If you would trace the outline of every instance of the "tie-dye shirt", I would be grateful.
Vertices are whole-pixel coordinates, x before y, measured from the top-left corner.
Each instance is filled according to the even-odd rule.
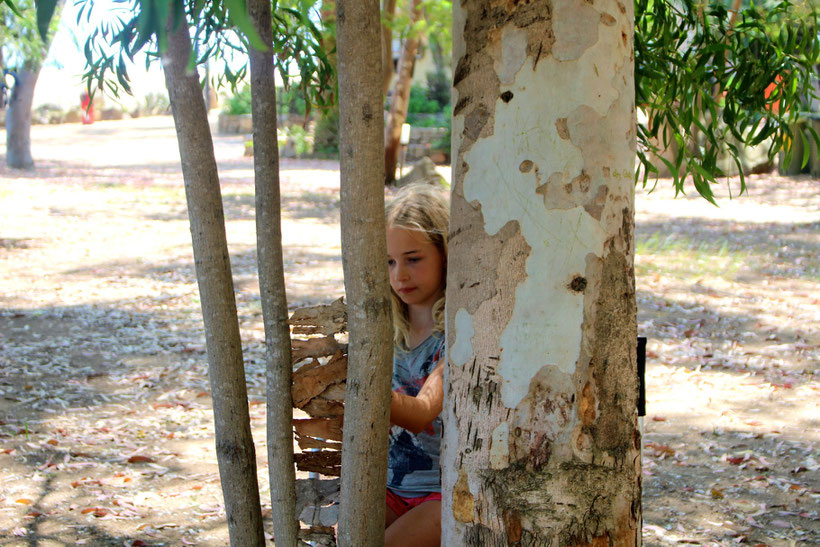
[[[442,423],[439,415],[425,430],[417,434],[395,425],[391,426],[388,462],[388,488],[400,496],[409,497],[418,497],[428,493],[441,491],[439,463]],[[427,378],[436,365],[444,356],[445,342],[443,333],[436,332],[411,351],[403,351],[397,348],[394,353],[392,390],[411,396],[416,396]]]

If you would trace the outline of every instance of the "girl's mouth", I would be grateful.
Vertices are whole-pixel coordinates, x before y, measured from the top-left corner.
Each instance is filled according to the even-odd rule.
[[[416,289],[412,287],[410,288],[402,288],[397,291],[401,294],[408,294],[414,291]]]

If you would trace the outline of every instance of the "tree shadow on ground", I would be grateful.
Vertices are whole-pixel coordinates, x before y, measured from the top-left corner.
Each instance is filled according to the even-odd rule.
[[[94,545],[123,545],[124,540],[139,539],[149,545],[159,537],[178,545],[187,528],[197,533],[225,524],[221,511],[200,508],[219,499],[217,470],[213,456],[211,423],[203,334],[197,324],[188,326],[167,320],[159,311],[143,312],[126,311],[128,302],[110,302],[103,304],[3,311],[0,315],[0,438],[4,439],[0,457],[5,494],[19,517],[13,529],[0,526],[0,545],[7,539],[39,545],[46,540],[73,544],[80,540],[92,540]],[[264,363],[253,357],[264,352],[256,340],[246,345],[246,374],[255,397],[263,396]],[[152,540],[149,532],[171,527]],[[137,501],[141,496],[155,500],[155,504]],[[202,452],[203,429],[208,450]]]

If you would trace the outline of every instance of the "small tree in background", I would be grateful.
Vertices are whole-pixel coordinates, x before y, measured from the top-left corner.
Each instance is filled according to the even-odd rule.
[[[44,27],[44,33],[39,31],[37,21],[37,12],[33,0],[19,0],[15,5],[8,1],[0,5],[0,68],[4,75],[9,75],[13,81],[9,94],[6,116],[6,163],[10,168],[29,169],[35,167],[31,151],[31,112],[34,93],[39,73],[48,54],[50,43],[59,22],[59,6],[63,5],[63,0],[54,5],[57,13]]]

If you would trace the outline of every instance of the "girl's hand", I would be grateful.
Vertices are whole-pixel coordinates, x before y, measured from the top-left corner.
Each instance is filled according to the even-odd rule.
[[[443,376],[444,360],[442,359],[428,376],[419,392],[415,397],[399,393],[394,390],[391,394],[390,422],[415,434],[422,432],[430,425],[441,412],[443,404]]]

